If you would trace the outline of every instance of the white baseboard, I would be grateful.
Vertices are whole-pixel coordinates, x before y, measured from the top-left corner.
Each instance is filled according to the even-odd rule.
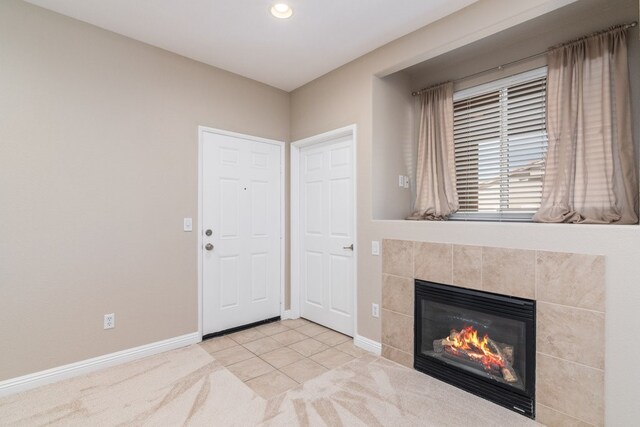
[[[375,341],[365,337],[358,335],[354,335],[354,345],[374,354],[379,355],[381,354],[381,343]]]
[[[192,333],[149,344],[120,351],[42,371],[7,380],[0,381],[0,397],[34,388],[40,386],[112,366],[193,344],[201,341],[201,335],[197,332]]]
[[[292,310],[283,310],[281,314],[281,320],[294,319],[298,317],[297,315],[296,317]]]

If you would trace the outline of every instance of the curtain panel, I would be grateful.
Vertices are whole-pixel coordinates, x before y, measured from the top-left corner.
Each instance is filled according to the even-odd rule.
[[[568,223],[603,223],[634,224],[638,222],[638,180],[632,133],[629,76],[627,57],[627,35],[625,27],[618,27],[553,48],[548,53],[547,108],[547,127],[549,142],[540,210],[534,216],[535,222]]]
[[[416,182],[417,196],[413,214],[406,219],[416,220],[445,220],[450,215],[458,210],[458,197],[456,189],[453,125],[453,82],[448,82],[423,91],[419,97],[419,125]]]

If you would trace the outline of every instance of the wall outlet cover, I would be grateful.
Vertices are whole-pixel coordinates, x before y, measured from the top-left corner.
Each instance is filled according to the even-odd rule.
[[[114,312],[109,314],[105,314],[104,317],[104,329],[111,329],[115,327],[115,316]]]
[[[374,303],[372,305],[372,315],[374,318],[378,318],[379,316],[379,305]]]

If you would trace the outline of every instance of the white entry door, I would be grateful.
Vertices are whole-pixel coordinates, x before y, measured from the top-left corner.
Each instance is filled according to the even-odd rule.
[[[310,320],[351,336],[354,332],[354,274],[355,270],[354,255],[355,234],[354,211],[354,172],[353,139],[352,135],[309,146],[300,150],[299,175],[299,195],[300,293],[300,304],[301,316]]]
[[[280,315],[281,287],[281,147],[275,144],[203,130],[201,135],[202,147],[202,257],[203,335],[241,326]]]

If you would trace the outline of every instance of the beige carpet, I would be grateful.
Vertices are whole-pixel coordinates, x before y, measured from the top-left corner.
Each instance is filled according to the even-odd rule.
[[[77,426],[147,425],[152,426],[249,426],[258,425],[281,426],[311,425],[348,426],[536,426],[535,422],[417,372],[380,358],[366,355],[338,367],[268,400],[263,399],[198,345],[188,347],[100,371],[4,398],[0,400],[0,426],[70,425]]]

